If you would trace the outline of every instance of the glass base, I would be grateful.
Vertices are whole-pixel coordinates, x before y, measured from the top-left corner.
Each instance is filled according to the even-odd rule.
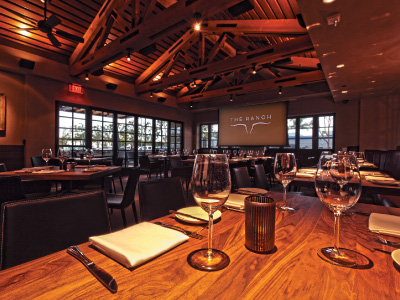
[[[277,206],[277,209],[282,211],[285,212],[294,212],[295,210],[296,209],[286,206]]]
[[[212,254],[210,258],[208,255],[208,249],[201,249],[194,251],[189,254],[187,260],[189,264],[194,268],[203,271],[217,271],[223,269],[229,265],[230,261],[229,256],[220,250],[212,249]]]
[[[318,256],[322,259],[327,262],[338,266],[347,267],[353,267],[357,266],[357,262],[355,258],[353,256],[353,251],[347,249],[341,248],[339,248],[339,252],[333,247],[325,247],[327,248],[322,248],[318,250]]]

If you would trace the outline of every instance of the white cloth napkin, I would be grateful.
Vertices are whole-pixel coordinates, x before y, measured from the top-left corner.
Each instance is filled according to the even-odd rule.
[[[89,242],[105,254],[117,261],[126,267],[131,268],[149,260],[188,240],[189,237],[178,231],[171,229],[165,228],[161,226],[146,222],[143,222],[119,231],[105,235],[90,237]]]
[[[374,180],[381,181],[393,182],[396,180],[392,178],[383,177],[379,176],[365,176],[365,179],[368,181],[376,181]]]
[[[305,173],[296,173],[296,176],[299,177],[310,178],[314,178],[315,174]]]
[[[387,214],[371,213],[370,217],[369,218],[369,229],[372,231],[379,233],[386,234],[391,236],[400,237],[400,216],[388,215]]]
[[[244,199],[249,196],[248,195],[238,194],[231,193],[228,198],[226,202],[225,201],[225,206],[242,209],[244,209]]]

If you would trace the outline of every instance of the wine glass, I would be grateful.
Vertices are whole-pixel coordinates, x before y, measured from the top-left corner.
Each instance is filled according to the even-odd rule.
[[[208,213],[209,217],[208,234],[208,248],[199,249],[189,254],[188,259],[188,263],[194,268],[205,271],[214,271],[223,269],[229,264],[230,260],[228,256],[224,252],[212,248],[213,214],[217,210],[225,203],[230,193],[231,188],[231,184],[228,160],[226,154],[198,154],[196,157],[191,181],[192,193],[197,204]]]
[[[61,163],[60,168],[60,170],[63,170],[64,168],[64,163],[69,157],[69,155],[67,155],[67,151],[64,151],[66,150],[62,147],[59,147],[58,151],[57,152],[57,158],[60,162]]]
[[[233,150],[233,156],[236,157],[237,157],[237,150]]]
[[[277,208],[285,212],[294,211],[294,208],[288,207],[286,197],[286,188],[289,183],[295,178],[297,170],[297,166],[295,156],[293,153],[277,153],[275,157],[274,172],[275,176],[278,180],[283,186],[283,205]]]
[[[315,181],[315,187],[317,194],[320,199],[334,214],[334,230],[335,240],[334,247],[327,247],[318,250],[318,256],[324,260],[335,265],[349,267],[353,267],[357,265],[357,260],[352,256],[353,251],[339,247],[339,232],[340,216],[343,211],[348,209],[356,204],[361,194],[361,178],[355,157],[351,155],[321,155],[317,169]],[[341,175],[349,173],[353,175],[337,176],[337,166],[343,166],[343,172],[339,172]]]
[[[260,153],[259,150],[256,150],[255,155],[257,157],[259,157]]]
[[[48,163],[52,156],[52,150],[49,148],[46,148],[42,149],[42,158],[46,163],[46,169],[48,169]]]
[[[88,161],[88,168],[89,170],[91,165],[90,164],[91,159],[95,156],[94,155],[93,150],[89,148],[87,148],[86,151],[86,157]]]

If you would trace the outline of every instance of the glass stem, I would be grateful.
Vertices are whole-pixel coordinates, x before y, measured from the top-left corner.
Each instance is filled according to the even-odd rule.
[[[212,252],[212,241],[213,223],[213,213],[211,212],[209,212],[209,218],[208,235],[208,249],[207,253],[208,259],[211,259],[213,255]]]
[[[340,215],[341,215],[340,211],[335,211],[334,214],[334,230],[335,242],[334,247],[338,255],[342,255],[340,254],[339,245],[339,239],[340,221]]]
[[[287,202],[286,197],[286,187],[284,184],[283,189],[283,207],[286,207],[286,200]]]

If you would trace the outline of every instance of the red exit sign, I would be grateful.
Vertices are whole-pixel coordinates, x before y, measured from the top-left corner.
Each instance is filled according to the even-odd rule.
[[[83,87],[80,85],[72,83],[70,83],[69,86],[69,92],[81,94],[83,94]]]

